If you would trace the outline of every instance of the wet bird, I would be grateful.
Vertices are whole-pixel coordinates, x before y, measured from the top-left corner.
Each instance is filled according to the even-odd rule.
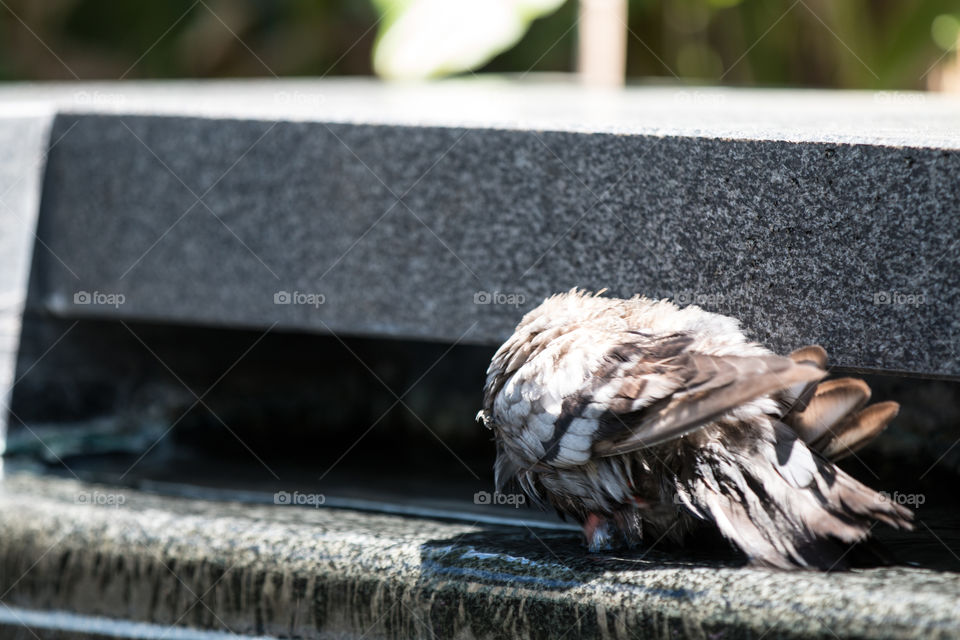
[[[883,430],[899,411],[894,401],[866,405],[871,391],[863,380],[848,378],[825,380],[826,352],[819,346],[804,347],[784,357],[746,339],[737,320],[692,306],[681,308],[666,300],[608,298],[575,289],[549,298],[522,318],[513,335],[497,350],[488,369],[480,420],[494,432],[497,447],[496,482],[501,492],[513,480],[537,505],[550,506],[581,524],[590,550],[665,538],[681,543],[697,527],[709,523],[744,552],[753,564],[773,567],[830,569],[841,566],[850,547],[866,540],[877,522],[911,530],[912,512],[843,472],[833,462],[861,448]]]

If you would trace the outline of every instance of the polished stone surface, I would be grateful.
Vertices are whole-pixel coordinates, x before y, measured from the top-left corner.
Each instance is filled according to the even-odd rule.
[[[268,80],[205,79],[201,80],[9,84],[0,87],[0,110],[33,110],[52,107],[61,112],[189,116],[209,118],[507,129],[805,142],[854,143],[890,146],[960,149],[960,113],[956,96],[921,92],[749,89],[648,84],[630,87],[627,91],[584,88],[574,76],[559,74],[526,74],[522,76],[485,76],[426,83],[388,84],[365,78],[287,78]]]
[[[374,335],[495,344],[508,334],[521,315],[547,295],[576,286],[675,299],[739,317],[753,337],[781,351],[819,342],[831,352],[833,366],[942,375],[960,375],[960,293],[956,286],[960,238],[960,160],[954,100],[920,94],[712,91],[686,101],[675,89],[637,88],[622,94],[579,94],[564,84],[456,83],[394,89],[358,80],[314,83],[271,83],[90,85],[81,100],[61,86],[21,89],[27,96],[60,104],[41,211],[40,236],[58,258],[39,253],[32,306],[68,317],[101,317]],[[485,122],[475,105],[497,104]]]
[[[618,554],[586,555],[572,532],[362,513],[345,509],[277,507],[156,496],[121,488],[19,474],[5,479],[0,497],[0,583],[6,604],[28,610],[61,610],[84,616],[105,616],[152,624],[290,637],[485,638],[630,637],[947,638],[960,632],[960,579],[956,573],[905,567],[829,574],[808,572],[791,573],[736,567],[727,562],[647,550]]]
[[[611,93],[584,92],[562,81],[490,80],[390,87],[362,80],[9,85],[0,89],[0,110],[4,115],[58,113],[40,235],[51,247],[37,264],[37,306],[61,313],[286,328],[494,343],[508,332],[522,311],[547,294],[576,285],[672,298],[741,317],[753,335],[781,350],[806,342],[823,342],[842,366],[951,375],[959,372],[957,295],[950,282],[956,259],[958,113],[956,99],[919,93],[763,91],[654,87]]]
[[[26,298],[30,263],[34,246],[43,170],[45,163],[51,117],[12,109],[8,105],[6,109],[0,108],[0,182],[0,278],[0,404],[1,409],[8,405],[11,386],[14,382],[21,325],[20,320]],[[5,432],[8,418],[6,410],[0,410],[0,433]]]

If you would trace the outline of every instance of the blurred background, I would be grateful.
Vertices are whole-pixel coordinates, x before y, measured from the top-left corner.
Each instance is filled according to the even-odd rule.
[[[437,76],[474,70],[485,72],[566,72],[576,69],[578,6],[574,0],[431,0],[156,0],[132,3],[113,0],[0,0],[0,81],[351,75]],[[950,0],[629,0],[626,67],[627,82],[671,82],[741,86],[782,86],[892,90],[956,90],[956,50],[960,24],[960,3]],[[411,74],[390,68],[390,60],[404,49],[437,50],[461,45],[475,49],[454,63],[439,63]],[[487,20],[496,36],[486,41],[460,43],[458,28],[475,35]],[[390,44],[389,56],[375,63],[375,47]],[[436,18],[435,26],[415,23]]]

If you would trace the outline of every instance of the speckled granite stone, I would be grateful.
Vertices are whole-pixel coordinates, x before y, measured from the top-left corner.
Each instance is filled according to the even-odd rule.
[[[460,83],[397,90],[363,82],[166,85],[135,84],[91,87],[126,100],[62,104],[53,135],[64,137],[50,156],[42,208],[41,237],[63,264],[47,252],[38,253],[33,306],[69,317],[104,317],[347,333],[493,344],[505,338],[523,312],[549,294],[576,286],[675,299],[738,316],[754,337],[783,352],[813,341],[829,348],[834,366],[960,375],[960,291],[956,286],[960,240],[960,145],[956,104],[944,98],[861,93],[633,90],[620,94],[582,94],[564,85]],[[123,294],[123,304],[74,304],[75,293]]]
[[[51,118],[40,115],[27,115],[19,110],[7,110],[0,108],[0,181],[0,288],[0,400],[9,404],[9,391],[14,379],[21,315],[26,296],[31,254],[33,248],[41,184],[45,159],[44,153],[49,144],[47,139]],[[0,433],[5,432],[7,417],[5,412],[0,412]]]
[[[904,568],[830,574],[782,572],[737,568],[709,562],[678,561],[656,551],[622,556],[587,556],[572,532],[461,524],[333,509],[271,507],[160,497],[123,489],[17,474],[5,480],[0,493],[0,589],[5,604],[25,610],[61,610],[88,616],[105,616],[139,622],[284,637],[485,638],[633,637],[638,638],[948,638],[960,634],[960,578],[954,573]]]

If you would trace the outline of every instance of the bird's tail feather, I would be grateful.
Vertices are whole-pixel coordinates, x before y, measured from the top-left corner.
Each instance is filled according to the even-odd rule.
[[[807,447],[790,428],[778,422],[772,422],[771,438],[745,447],[720,442],[701,445],[687,475],[676,480],[679,500],[698,517],[714,522],[723,534],[738,546],[757,564],[785,568],[805,567],[824,569],[841,568],[852,545],[863,541],[878,521],[895,527],[912,528],[910,511],[862,484]]]
[[[837,460],[853,453],[867,444],[883,431],[898,413],[899,405],[894,402],[877,403],[864,408],[871,396],[871,390],[863,380],[852,378],[840,378],[818,382],[786,392],[784,399],[788,409],[782,419],[809,446],[831,460]],[[808,346],[794,352],[789,357],[799,364],[811,363],[823,368],[826,361],[826,352],[819,346]]]

